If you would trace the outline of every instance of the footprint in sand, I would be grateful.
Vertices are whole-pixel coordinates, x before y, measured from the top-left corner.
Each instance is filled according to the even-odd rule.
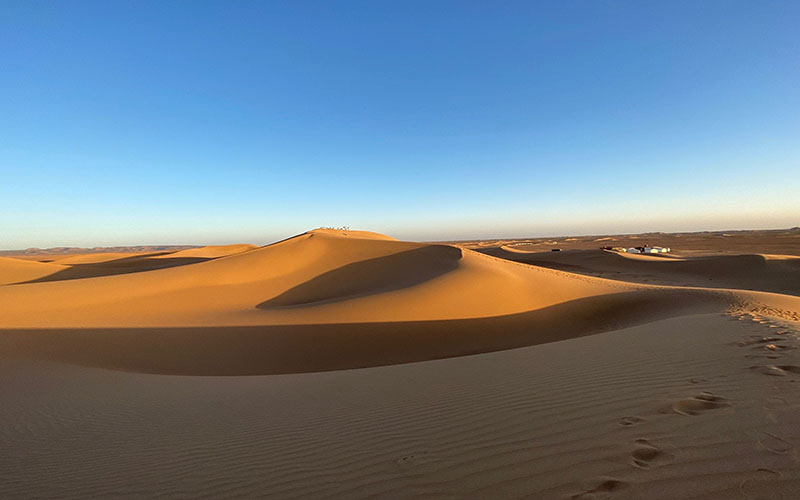
[[[800,367],[793,365],[758,365],[750,367],[750,369],[762,374],[772,376],[786,376],[790,374],[800,374]]]
[[[740,347],[745,347],[753,345],[771,343],[775,342],[779,342],[785,340],[784,338],[776,337],[765,337],[756,335],[733,343],[731,344]]]
[[[572,500],[591,500],[608,499],[614,493],[629,487],[629,483],[613,478],[601,478],[601,482],[593,488],[578,494],[571,497]]]
[[[652,466],[662,464],[671,460],[672,456],[651,443],[645,439],[637,439],[635,442],[636,448],[632,453],[633,464],[637,467],[644,469],[650,468]]]
[[[704,392],[696,396],[675,402],[671,407],[673,411],[680,414],[690,416],[694,416],[707,411],[724,407],[730,406],[726,399],[715,395],[709,392]]]
[[[782,398],[773,397],[769,397],[764,402],[763,407],[768,410],[774,410],[783,408],[788,405],[788,401]]]
[[[752,354],[750,355],[745,355],[746,360],[747,359],[778,359],[782,358],[780,354],[768,354],[760,355],[762,354],[754,355],[756,354]]]
[[[774,343],[769,343],[760,346],[756,348],[757,350],[775,353],[776,352],[791,350],[796,349],[796,347],[790,346]]]
[[[644,418],[636,416],[628,416],[623,418],[618,421],[618,425],[622,427],[629,427],[637,425],[644,422],[645,420]]]
[[[739,488],[744,498],[748,500],[757,500],[777,498],[774,494],[771,494],[769,484],[782,476],[780,473],[766,468],[759,468],[753,473],[753,477],[746,479],[740,483]]]
[[[397,465],[405,467],[411,467],[419,465],[430,462],[430,458],[427,452],[419,452],[419,453],[407,455],[399,458],[394,461]]]
[[[771,452],[778,454],[785,454],[792,449],[793,445],[785,440],[773,434],[766,432],[759,432],[758,442],[762,447]]]

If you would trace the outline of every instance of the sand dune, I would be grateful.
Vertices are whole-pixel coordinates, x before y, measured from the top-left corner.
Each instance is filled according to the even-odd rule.
[[[796,328],[748,315],[741,318],[708,314],[679,317],[588,337],[480,355],[357,370],[258,377],[175,377],[117,372],[44,362],[0,359],[2,442],[0,496],[7,498],[157,497],[216,498],[410,498],[673,499],[792,498],[800,485],[796,451],[800,446],[796,422],[800,395],[795,389],[798,375],[770,376],[750,367],[774,364],[798,366],[797,350],[785,350],[780,360],[769,359],[770,352],[758,349],[771,342],[791,347],[800,345]]]
[[[28,263],[29,272],[13,272],[10,265],[7,271],[0,267],[0,280],[5,280],[3,284],[35,282],[74,280],[140,272],[179,266],[201,262],[254,249],[256,245],[242,245],[210,246],[173,251],[143,252],[107,252],[59,255],[48,256],[45,260],[38,261],[27,258],[14,260]],[[19,264],[15,268],[23,269]],[[42,264],[38,268],[35,264]]]
[[[57,264],[0,258],[0,396],[2,498],[155,496],[203,498],[630,498],[787,498],[800,487],[797,382],[800,376],[800,298],[796,288],[799,259],[786,255],[631,257],[600,251],[533,252],[516,246],[482,246],[480,252],[454,245],[404,242],[373,233],[344,230],[315,230],[263,247],[240,245],[161,252],[63,257]]]
[[[527,251],[518,247],[504,247],[481,250],[487,254],[518,262],[589,275],[642,283],[687,285],[705,287],[757,290],[800,295],[800,257],[790,256],[773,256],[756,254],[684,257],[667,254],[663,256],[624,254],[600,250],[579,250],[555,252]]]
[[[191,255],[228,254],[218,258],[180,266],[99,277],[21,284],[0,288],[0,301],[15,305],[0,312],[0,322],[12,351],[91,365],[157,373],[215,374],[263,374],[329,370],[409,362],[484,352],[567,339],[674,316],[749,307],[791,316],[800,299],[740,292],[640,286],[516,263],[452,246],[401,242],[367,232],[311,231],[263,248],[201,249]],[[704,261],[707,272],[731,272],[715,261]],[[601,254],[600,258],[617,259],[617,255]],[[112,327],[114,335],[102,335]]]
[[[76,280],[141,272],[178,266],[200,262],[209,259],[194,257],[173,257],[160,254],[90,254],[70,256],[62,259],[57,259],[53,261],[63,267],[57,272],[28,281],[30,282],[42,282]]]
[[[467,355],[551,342],[600,333],[676,316],[725,310],[730,305],[722,297],[702,293],[694,294],[654,291],[639,291],[604,295],[571,301],[527,312],[497,317],[451,320],[305,324],[255,326],[39,329],[34,334],[30,330],[4,329],[0,343],[7,352],[25,356],[130,371],[193,375],[254,375],[311,372],[386,365]]]
[[[9,284],[39,279],[66,269],[64,266],[56,264],[38,262],[6,257],[0,257],[0,285],[4,285]]]
[[[143,259],[167,255],[170,255],[170,252],[148,252],[144,253],[136,252],[109,252],[105,253],[96,253],[76,254],[60,256],[52,256],[49,261],[63,265],[75,265],[100,264],[118,261],[123,261],[135,259]]]
[[[0,323],[8,327],[30,328],[40,326],[78,327],[95,326],[212,326],[430,320],[473,318],[518,313],[570,300],[627,289],[625,285],[571,276],[562,273],[514,264],[453,247],[338,235],[327,232],[309,232],[270,246],[191,265],[87,279],[25,284],[0,290],[0,300],[12,301],[16,308],[0,312]],[[167,300],[171,307],[161,307]]]

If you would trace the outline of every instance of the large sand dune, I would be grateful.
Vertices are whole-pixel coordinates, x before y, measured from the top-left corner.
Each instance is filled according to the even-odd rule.
[[[655,256],[619,253],[601,250],[579,250],[556,252],[528,251],[512,245],[482,250],[487,254],[518,262],[579,273],[641,283],[693,285],[702,287],[748,289],[800,295],[800,257],[793,256],[754,254],[703,256],[677,256],[670,254]]]
[[[800,437],[795,426],[800,400],[793,388],[800,379],[800,297],[796,297],[796,258],[752,255],[705,258],[632,258],[600,251],[540,253],[494,244],[478,246],[484,254],[461,246],[404,242],[367,232],[315,230],[263,247],[241,245],[162,252],[62,256],[50,263],[0,258],[0,392],[0,443],[7,452],[0,460],[2,498],[106,496],[334,498],[758,498],[783,495],[800,488]]]
[[[263,248],[196,263],[163,269],[81,279],[59,279],[53,274],[49,283],[24,283],[0,289],[0,300],[16,304],[14,308],[0,312],[0,325],[17,328],[110,326],[215,326],[433,320],[485,317],[518,313],[601,294],[633,290],[630,286],[510,263],[451,246],[392,241],[384,239],[312,231]]]
[[[338,234],[330,231],[313,231],[263,248],[221,252],[221,257],[173,267],[106,276],[54,280],[66,270],[49,276],[50,281],[18,284],[0,288],[0,302],[15,305],[0,312],[4,342],[15,345],[12,350],[59,360],[156,373],[216,374],[261,374],[329,370],[435,359],[562,340],[673,316],[726,310],[746,302],[791,311],[791,298],[698,289],[638,286],[514,263],[453,246],[400,242],[363,233]],[[184,255],[208,255],[202,249],[177,252]],[[94,255],[93,262],[108,263]]]

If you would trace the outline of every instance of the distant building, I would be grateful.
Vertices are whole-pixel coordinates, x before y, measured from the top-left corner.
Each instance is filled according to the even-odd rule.
[[[671,251],[671,249],[667,247],[653,246],[643,246],[639,247],[635,247],[624,249],[628,253],[651,254],[667,253]]]
[[[649,246],[631,247],[627,248],[623,247],[611,247],[605,246],[601,248],[604,250],[609,250],[622,253],[647,254],[653,254],[666,253],[671,251],[670,247]]]

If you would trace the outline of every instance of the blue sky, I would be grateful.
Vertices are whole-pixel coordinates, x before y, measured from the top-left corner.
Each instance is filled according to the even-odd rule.
[[[0,15],[0,248],[175,243],[267,242],[319,226],[351,226],[410,239],[434,239],[800,226],[800,2],[674,1],[457,2],[405,1],[277,2],[1,2]]]

